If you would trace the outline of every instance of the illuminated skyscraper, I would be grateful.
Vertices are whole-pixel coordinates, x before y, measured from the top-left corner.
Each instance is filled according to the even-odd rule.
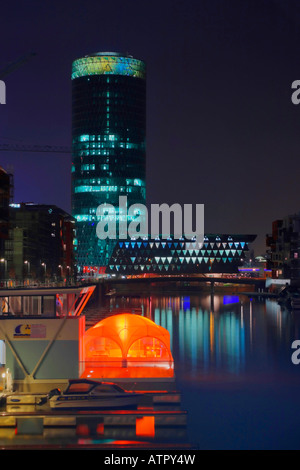
[[[75,252],[80,274],[86,270],[100,272],[108,264],[115,242],[107,240],[99,240],[96,234],[96,228],[99,217],[95,214],[99,204],[108,203],[118,207],[119,203],[119,196],[127,196],[129,205],[136,203],[145,203],[145,180],[146,158],[145,144],[146,130],[146,74],[145,63],[130,56],[116,53],[96,53],[73,61],[72,70],[72,130],[73,148],[72,171],[72,214],[76,220],[76,229]]]

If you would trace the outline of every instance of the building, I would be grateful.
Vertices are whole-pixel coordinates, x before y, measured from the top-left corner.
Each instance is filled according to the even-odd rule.
[[[290,215],[282,219],[274,221],[272,224],[272,234],[267,235],[266,244],[268,248],[268,259],[267,268],[272,270],[272,277],[276,279],[288,279],[295,280],[300,279],[300,212],[294,215]]]
[[[0,319],[1,323],[0,336],[0,364],[5,365],[6,372],[0,381],[0,385],[7,383],[8,375],[12,378],[14,391],[30,393],[37,393],[48,392],[56,386],[65,388],[70,377],[80,377],[83,367],[84,358],[83,354],[84,348],[85,317],[81,315],[86,304],[95,290],[95,286],[66,286],[56,287],[5,289],[0,290]]]
[[[12,183],[12,175],[7,172],[2,168],[0,166],[0,263],[1,261],[0,270],[0,278],[4,279],[6,274],[5,249],[5,244],[8,239],[9,235],[9,205],[11,201],[11,197],[13,184]]]
[[[54,205],[49,205],[26,203],[10,205],[10,223],[9,238],[6,242],[5,253],[5,259],[7,267],[7,278],[20,280],[29,279],[47,279],[57,280],[64,279],[71,280],[74,274],[74,261],[73,244],[75,232],[75,222],[73,218],[63,210]]]
[[[143,240],[118,241],[111,258],[107,269],[107,273],[129,275],[154,274],[182,274],[205,273],[238,273],[238,267],[242,265],[244,260],[248,253],[249,249],[249,244],[255,240],[256,235],[243,235],[207,234],[204,238],[203,246],[199,247],[196,243],[185,239],[176,240],[171,237],[167,239]]]
[[[72,172],[72,214],[76,221],[75,253],[79,273],[83,273],[85,269],[94,269],[100,272],[104,272],[108,264],[116,241],[99,240],[96,234],[96,224],[100,217],[96,215],[98,205],[108,203],[117,207],[119,203],[119,196],[127,196],[128,204],[145,203],[145,187],[146,153],[145,143],[146,131],[146,76],[145,63],[130,56],[116,53],[97,53],[74,60],[72,68],[72,135],[73,149]],[[120,213],[116,217],[123,217]]]

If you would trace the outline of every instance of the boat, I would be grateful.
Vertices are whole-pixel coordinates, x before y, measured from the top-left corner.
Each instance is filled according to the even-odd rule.
[[[69,381],[67,389],[63,392],[57,388],[50,391],[48,397],[51,409],[118,409],[137,408],[141,395],[140,393],[135,393],[130,391],[126,391],[117,384],[109,382],[104,382],[88,379],[73,379]]]

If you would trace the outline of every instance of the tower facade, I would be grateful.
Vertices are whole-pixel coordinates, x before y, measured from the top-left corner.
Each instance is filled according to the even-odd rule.
[[[76,221],[75,253],[78,271],[82,274],[86,271],[103,272],[108,263],[116,242],[112,240],[101,240],[97,237],[96,228],[99,218],[97,211],[98,206],[105,203],[113,205],[118,212],[119,196],[127,196],[128,205],[145,202],[146,146],[146,73],[145,63],[130,56],[116,53],[97,53],[75,60],[72,65],[72,214]]]

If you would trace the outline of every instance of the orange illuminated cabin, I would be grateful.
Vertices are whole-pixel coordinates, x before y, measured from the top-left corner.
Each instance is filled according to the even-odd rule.
[[[101,321],[91,328],[86,331],[84,340],[85,348],[85,362],[88,367],[85,372],[85,376],[95,376],[118,377],[130,376],[133,377],[169,377],[173,376],[173,359],[170,347],[170,336],[168,331],[147,318],[138,315],[125,313],[111,316]],[[96,373],[90,373],[96,369]],[[104,368],[101,372],[99,368]]]

